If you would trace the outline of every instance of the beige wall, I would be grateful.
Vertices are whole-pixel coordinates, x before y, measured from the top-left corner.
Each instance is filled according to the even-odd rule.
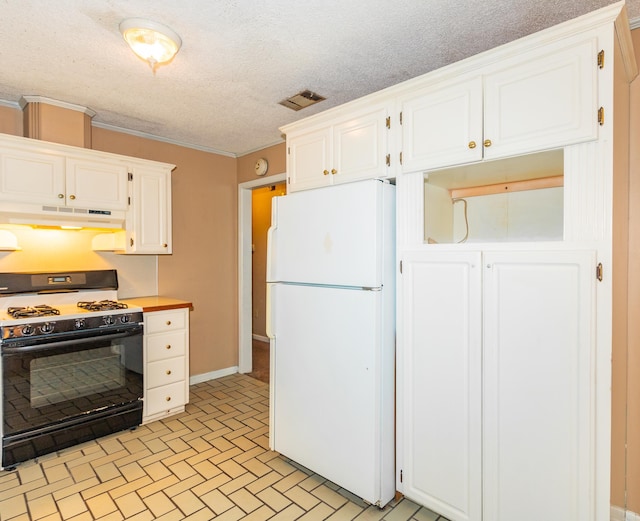
[[[21,111],[13,108],[0,105],[0,133],[23,136],[23,115]]]
[[[256,160],[260,158],[266,158],[269,164],[268,171],[266,177],[284,173],[286,172],[286,166],[285,143],[281,143],[243,156],[238,158],[237,163],[237,169],[238,183],[256,180],[254,167]]]
[[[173,255],[158,256],[159,295],[183,299],[194,302],[190,318],[190,375],[200,375],[238,365],[237,308],[237,199],[236,159],[93,127],[92,141],[94,149],[176,164],[172,180]]]
[[[640,76],[631,84],[631,116],[630,120],[631,136],[630,159],[629,207],[630,217],[629,244],[629,307],[627,369],[627,414],[626,437],[627,450],[626,459],[626,469],[627,509],[640,514],[640,145]],[[632,31],[636,57],[640,57],[640,29]]]
[[[253,247],[252,260],[252,333],[266,338],[266,271],[267,249],[267,231],[271,224],[271,201],[274,196],[284,195],[286,191],[285,183],[258,188],[252,191],[252,243]]]

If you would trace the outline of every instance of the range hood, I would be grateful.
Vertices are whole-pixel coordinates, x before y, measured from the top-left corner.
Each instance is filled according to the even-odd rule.
[[[11,203],[3,202],[0,208],[0,223],[9,224],[18,224],[67,227],[77,227],[107,229],[125,229],[126,211],[120,211],[62,206],[54,206],[37,204]]]

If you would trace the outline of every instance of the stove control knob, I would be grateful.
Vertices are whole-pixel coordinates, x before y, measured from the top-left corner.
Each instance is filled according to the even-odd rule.
[[[126,315],[126,314],[121,316],[121,322],[124,323],[129,323],[131,319],[130,315]]]
[[[26,325],[22,327],[21,332],[23,336],[28,336],[33,334],[34,332],[34,327],[30,325]]]
[[[46,334],[49,333],[53,332],[54,328],[54,324],[52,323],[46,322],[48,323],[45,323],[41,326],[40,327],[41,332]]]
[[[105,325],[113,325],[115,322],[115,320],[113,316],[105,316],[103,320]]]
[[[84,328],[86,324],[85,319],[76,319],[75,322],[75,327],[76,329],[80,329]]]

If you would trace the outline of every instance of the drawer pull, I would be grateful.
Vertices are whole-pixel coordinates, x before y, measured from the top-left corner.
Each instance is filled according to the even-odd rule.
[[[172,346],[169,344],[167,344],[166,347],[167,350],[170,350]]]
[[[171,325],[171,321],[169,320],[167,320],[166,323],[167,326],[170,326]]]
[[[171,375],[171,370],[166,370],[166,375]]]
[[[171,397],[169,396],[167,396],[166,399],[167,402],[171,401]]]

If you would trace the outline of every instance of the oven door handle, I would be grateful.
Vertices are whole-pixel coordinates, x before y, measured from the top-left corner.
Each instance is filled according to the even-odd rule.
[[[86,336],[40,344],[23,346],[2,346],[2,355],[25,353],[32,353],[48,351],[56,349],[60,347],[76,345],[81,343],[85,343],[89,340],[93,339],[105,341],[132,336],[142,333],[142,326],[125,330],[117,333],[95,336]]]

